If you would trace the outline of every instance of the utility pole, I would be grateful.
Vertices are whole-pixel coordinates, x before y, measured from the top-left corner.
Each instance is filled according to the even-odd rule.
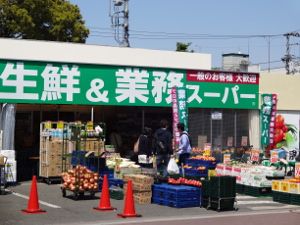
[[[268,71],[270,74],[270,57],[271,53],[270,44],[270,36],[268,36]]]
[[[112,27],[116,30],[115,31],[114,37],[117,42],[120,46],[126,47],[130,47],[129,40],[129,0],[109,0],[110,2],[110,11],[109,15],[111,18]]]
[[[290,37],[300,37],[300,33],[296,32],[290,32],[292,33],[287,33],[283,35],[286,37],[286,54],[282,59],[283,62],[285,62],[285,67],[288,75],[292,73],[293,75],[295,72],[294,68],[291,68],[291,65],[293,61],[295,58],[295,56],[291,55],[290,50],[290,46],[295,44],[290,44]]]

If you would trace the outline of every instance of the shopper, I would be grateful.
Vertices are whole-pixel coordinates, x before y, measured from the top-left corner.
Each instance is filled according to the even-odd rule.
[[[180,134],[179,146],[178,147],[177,152],[179,155],[179,161],[178,163],[180,167],[183,164],[185,164],[187,158],[188,159],[190,157],[191,147],[191,145],[189,137],[187,131],[185,131],[185,127],[183,123],[178,123],[177,126],[177,128]]]
[[[144,162],[140,162],[139,160],[139,164],[143,167],[151,167],[150,163],[149,162],[150,158],[153,154],[153,150],[154,146],[152,134],[152,129],[148,127],[145,127],[142,133],[139,137],[138,146],[138,159],[140,159],[140,156],[146,156],[146,160]]]
[[[167,174],[167,167],[170,157],[171,154],[173,154],[172,145],[172,135],[171,133],[168,129],[168,121],[164,119],[163,118],[160,122],[160,128],[155,131],[154,138],[154,149],[156,157],[156,162],[158,171],[162,172],[165,177]]]
[[[117,125],[114,125],[112,129],[112,131],[110,135],[110,141],[111,145],[113,145],[114,146],[117,153],[122,153],[122,145],[123,143],[122,138],[118,131]]]

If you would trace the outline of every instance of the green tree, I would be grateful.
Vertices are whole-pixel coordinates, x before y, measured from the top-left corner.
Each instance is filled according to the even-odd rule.
[[[190,41],[189,43],[177,42],[176,45],[176,51],[183,52],[194,52],[194,50],[189,50],[189,48],[192,43]]]
[[[45,40],[71,42],[77,42],[84,43],[89,34],[89,30],[86,28],[79,9],[77,5],[72,5],[69,1],[65,0],[0,0],[0,37]]]

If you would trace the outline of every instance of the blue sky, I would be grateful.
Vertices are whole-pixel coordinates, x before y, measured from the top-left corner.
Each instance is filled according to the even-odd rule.
[[[279,34],[295,31],[300,32],[300,0],[294,0],[179,0],[129,0],[129,15],[130,45],[135,48],[141,48],[165,50],[176,50],[176,42],[192,42],[191,49],[197,52],[208,53],[212,54],[212,62],[214,67],[221,67],[221,54],[226,53],[239,52],[249,54],[251,63],[260,63],[264,69],[268,66],[268,37],[254,37],[234,38],[230,37],[222,38],[211,38],[211,35],[279,35],[270,38],[270,55],[271,67],[279,67],[284,65],[279,60],[285,55],[285,50],[286,38]],[[118,44],[114,39],[109,16],[109,0],[70,0],[70,2],[78,5],[80,9],[87,26],[91,31],[87,43],[92,44],[118,46]],[[300,45],[293,45],[292,52],[295,56],[300,57]],[[185,33],[184,37],[175,36],[171,38],[172,33]],[[292,38],[290,43],[300,43],[300,38]],[[210,34],[209,38],[203,38],[202,34]],[[154,38],[153,35],[159,35]]]

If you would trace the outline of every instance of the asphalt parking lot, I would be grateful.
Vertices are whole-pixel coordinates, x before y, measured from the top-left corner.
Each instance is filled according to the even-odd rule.
[[[30,192],[31,182],[25,182],[15,186],[7,188],[12,192],[5,195],[0,195],[0,225],[37,225],[41,224],[45,225],[52,224],[106,224],[118,223],[121,221],[128,221],[128,219],[124,219],[117,217],[117,213],[123,213],[124,201],[111,199],[111,205],[118,209],[115,211],[104,212],[95,210],[92,208],[98,206],[100,193],[96,193],[94,199],[87,195],[82,199],[75,201],[72,197],[63,198],[59,184],[48,185],[44,183],[38,183],[38,192],[40,204],[40,208],[46,210],[46,214],[25,214],[20,211],[27,208],[28,198]],[[270,212],[278,210],[300,210],[300,207],[292,205],[286,205],[273,202],[271,197],[257,198],[249,196],[239,195],[237,198],[237,203],[238,211],[217,212],[198,207],[190,208],[173,208],[154,204],[140,205],[135,203],[135,208],[137,213],[143,216],[133,220],[160,220],[171,219],[180,216],[184,216],[190,218],[200,216],[211,217],[228,214],[231,215],[260,212]]]

